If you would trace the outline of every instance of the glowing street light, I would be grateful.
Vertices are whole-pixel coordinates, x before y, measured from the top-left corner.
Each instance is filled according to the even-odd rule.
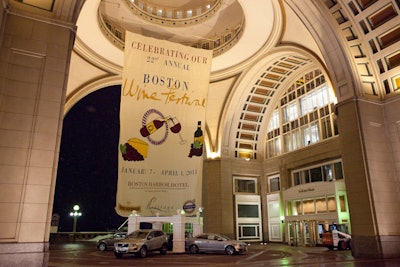
[[[74,205],[73,208],[74,211],[72,212],[70,212],[70,216],[73,217],[74,221],[73,222],[73,239],[75,240],[76,227],[78,216],[79,218],[82,214],[83,213],[79,212],[80,208],[79,205]]]

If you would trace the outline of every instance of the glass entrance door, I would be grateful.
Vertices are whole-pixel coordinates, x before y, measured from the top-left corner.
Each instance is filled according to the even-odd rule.
[[[288,225],[289,245],[296,246],[316,246],[318,238],[318,225],[316,221],[290,221],[292,222],[288,222]]]

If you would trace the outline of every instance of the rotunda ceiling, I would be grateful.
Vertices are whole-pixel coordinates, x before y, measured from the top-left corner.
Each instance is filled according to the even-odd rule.
[[[260,51],[275,44],[279,38],[275,27],[282,24],[274,21],[282,16],[277,10],[280,7],[271,0],[254,0],[250,1],[240,0],[180,0],[176,1],[150,0],[90,0],[84,4],[77,23],[78,27],[77,41],[86,47],[90,47],[90,57],[99,57],[118,66],[123,66],[123,49],[125,30],[156,38],[204,49],[210,49],[214,51],[214,57],[212,65],[212,72],[219,72],[235,68],[234,72],[230,71],[229,75],[237,73],[250,60],[254,60]],[[119,40],[110,40],[111,37]]]
[[[240,37],[244,21],[244,14],[241,5],[235,0],[230,0],[222,2],[221,0],[207,1],[170,1],[166,3],[161,1],[130,0],[126,0],[118,5],[112,2],[106,1],[101,2],[99,8],[99,15],[106,25],[103,29],[107,30],[109,35],[122,41],[124,41],[125,30],[143,35],[199,48],[214,50],[214,54],[219,54],[230,48]]]

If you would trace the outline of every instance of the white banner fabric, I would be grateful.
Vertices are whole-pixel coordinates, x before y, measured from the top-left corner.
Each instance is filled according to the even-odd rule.
[[[166,41],[147,37],[137,34],[126,32],[124,65],[122,79],[120,111],[120,129],[116,210],[119,215],[126,217],[130,215],[134,210],[142,216],[171,216],[182,210],[189,214],[195,214],[201,206],[202,183],[203,133],[205,122],[206,101],[207,97],[212,57],[212,51],[194,48]]]

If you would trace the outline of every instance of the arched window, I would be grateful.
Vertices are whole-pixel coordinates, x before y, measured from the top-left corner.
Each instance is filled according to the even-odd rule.
[[[268,126],[268,130],[266,146],[266,157],[268,158],[276,156],[314,144],[328,138],[338,135],[336,123],[336,117],[334,113],[334,106],[337,101],[332,89],[328,84],[323,73],[319,70],[313,70],[300,77],[297,81],[290,86],[282,96],[277,107],[272,114]]]

